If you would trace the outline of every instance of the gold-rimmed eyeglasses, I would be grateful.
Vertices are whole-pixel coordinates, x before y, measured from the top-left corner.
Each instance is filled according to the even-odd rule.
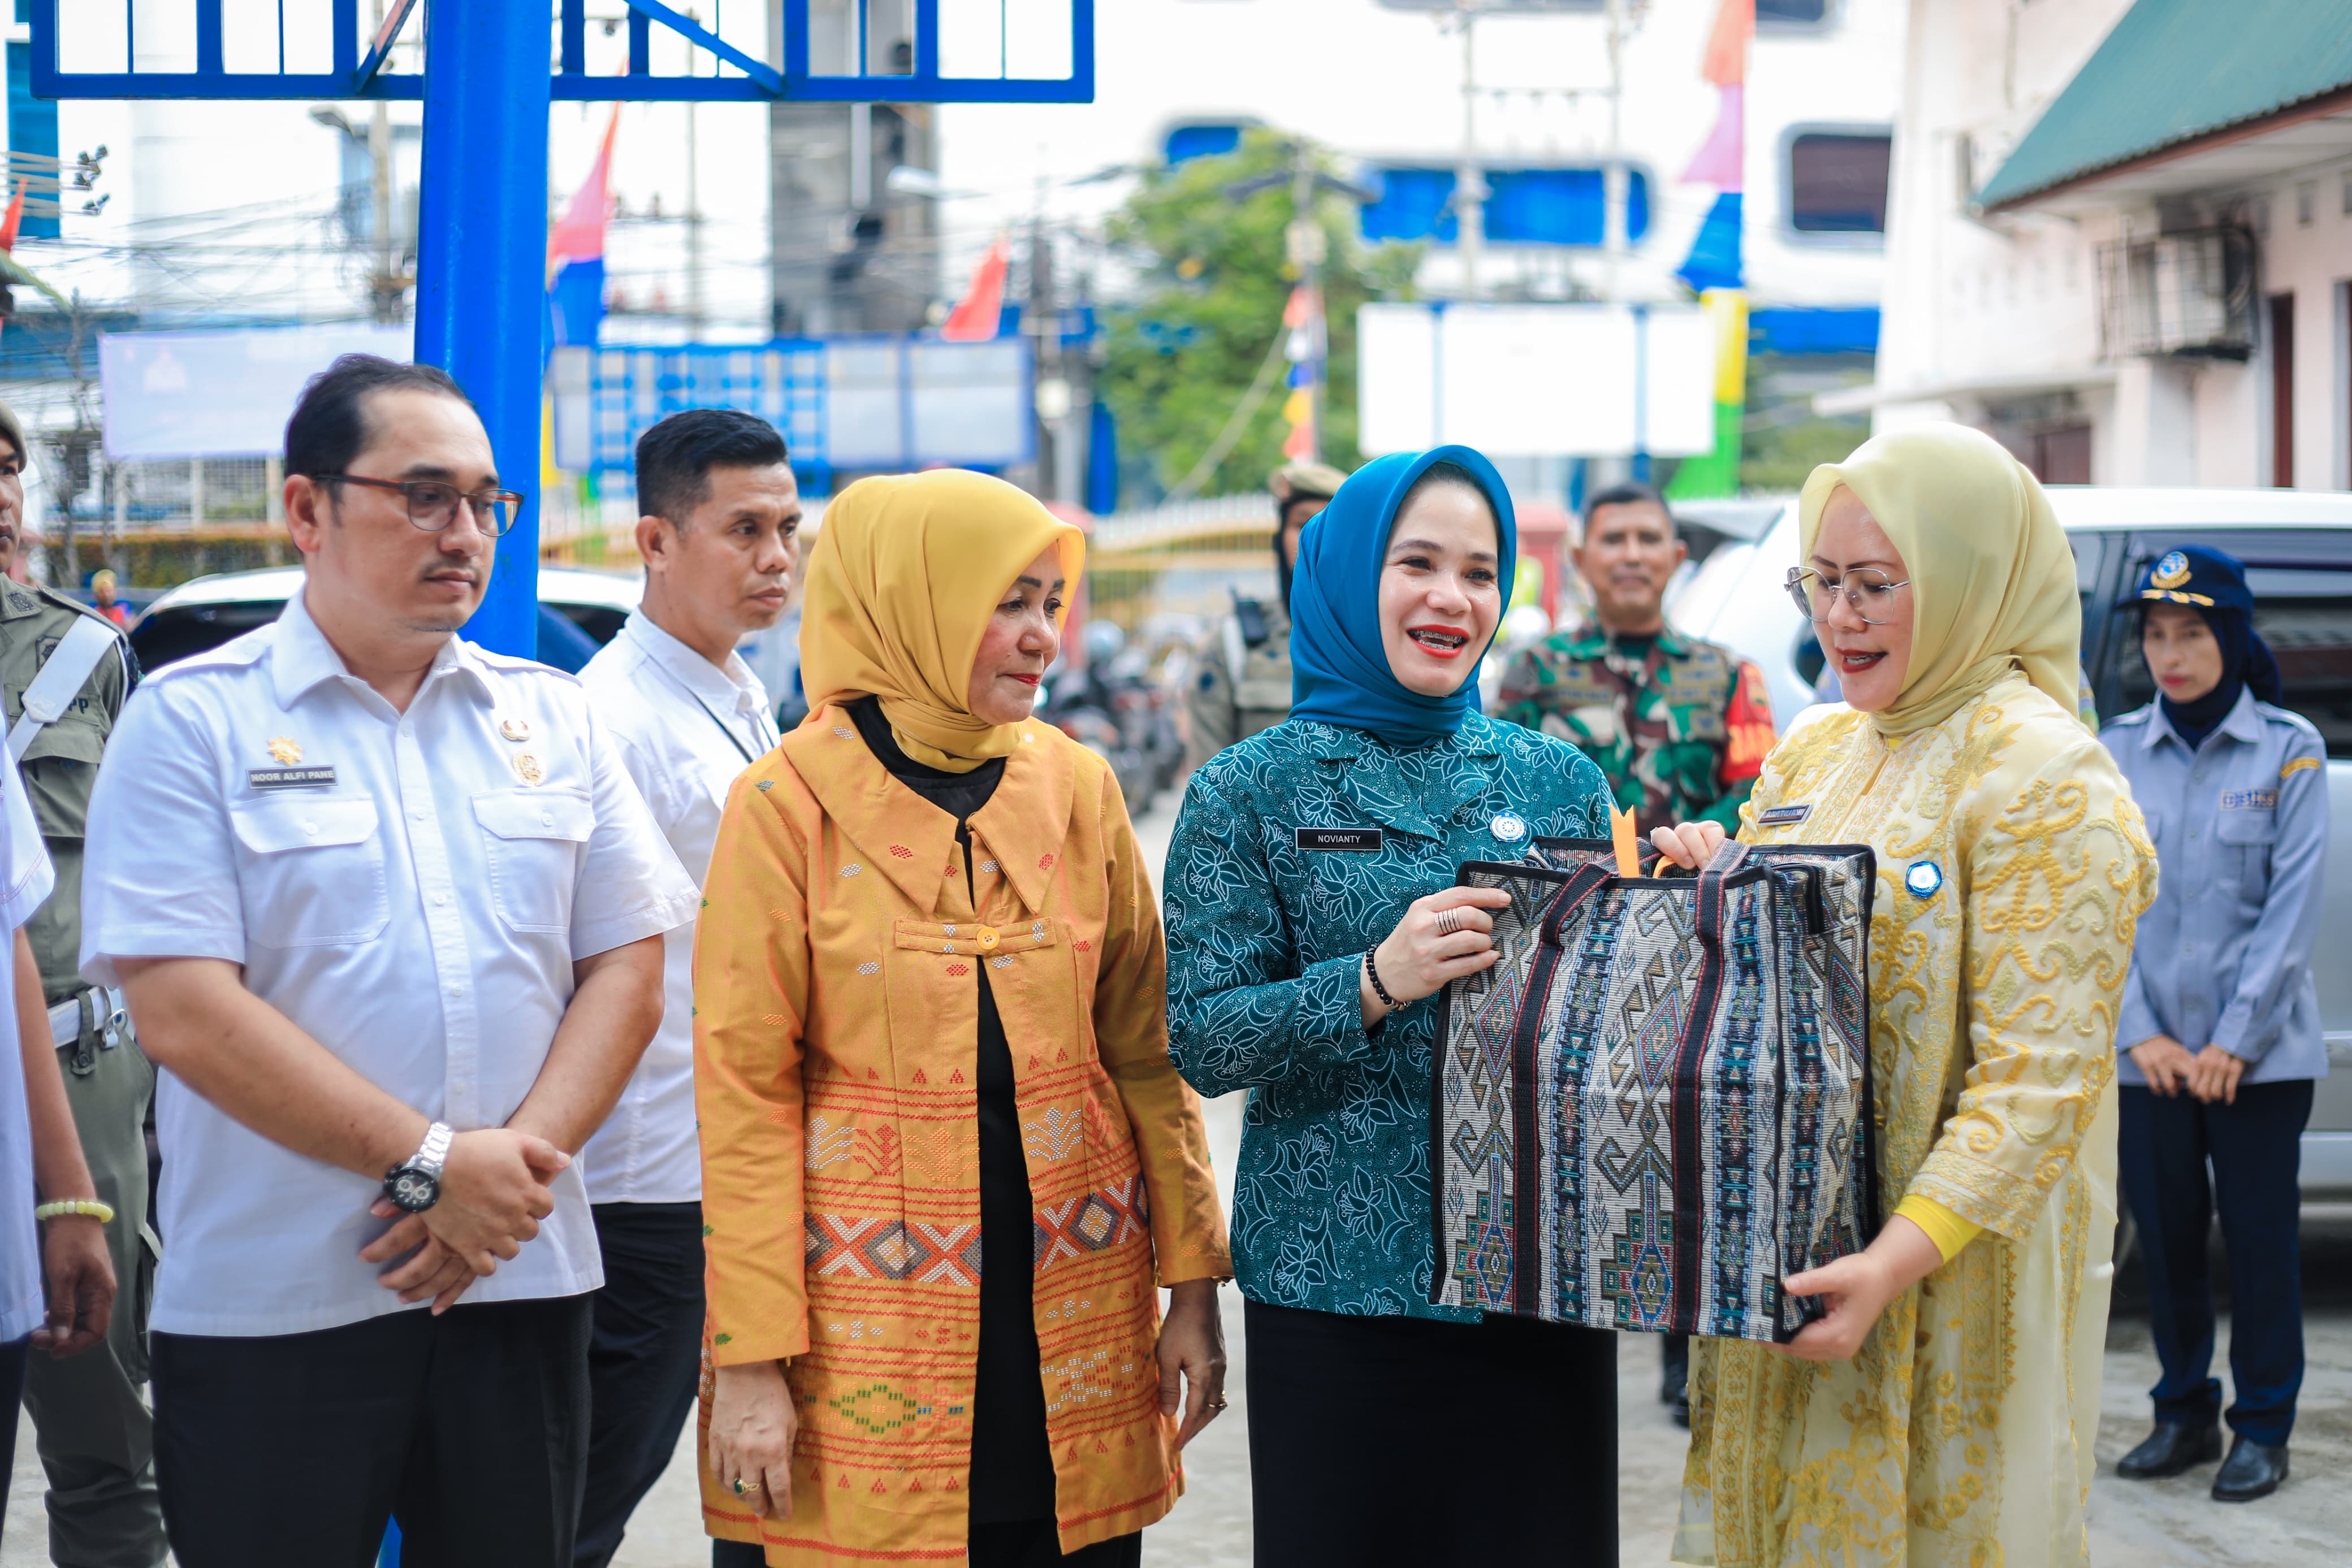
[[[501,537],[514,526],[524,498],[520,493],[504,490],[487,490],[467,494],[445,482],[429,480],[389,481],[349,474],[312,475],[314,482],[343,482],[404,494],[410,524],[426,532],[445,531],[456,519],[460,500],[470,506],[477,527],[491,538]]]
[[[1845,573],[1843,580],[1827,577],[1810,568],[1790,568],[1784,583],[1792,601],[1811,622],[1826,623],[1839,594],[1843,592],[1850,607],[1865,624],[1882,625],[1890,621],[1895,591],[1909,586],[1908,580],[1895,581],[1875,568],[1858,568]]]

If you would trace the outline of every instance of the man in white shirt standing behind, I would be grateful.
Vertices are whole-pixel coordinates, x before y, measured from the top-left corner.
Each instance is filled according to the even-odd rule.
[[[673,414],[646,431],[636,446],[637,544],[646,570],[644,600],[621,631],[583,669],[581,676],[672,849],[697,881],[705,876],[729,789],[741,770],[778,744],[768,695],[735,648],[747,634],[772,627],[785,610],[802,509],[784,441],[767,422],[737,410],[701,409]],[[614,1113],[583,1155],[606,1281],[597,1296],[591,1359],[592,1419],[589,1472],[574,1568],[605,1568],[620,1544],[629,1515],[671,1459],[698,1389],[704,1310],[700,1168],[693,1084],[692,926],[667,935],[664,1022]]]
[[[159,1078],[163,1258],[152,1315],[158,1491],[181,1568],[372,1564],[390,1516],[401,1525],[404,1562],[440,1568],[570,1568],[585,1470],[591,1294],[603,1281],[588,1198],[572,1158],[609,1113],[661,1018],[661,935],[692,919],[697,898],[575,677],[461,639],[521,497],[501,488],[482,423],[454,381],[433,368],[348,354],[306,386],[286,430],[285,514],[306,578],[276,622],[157,672],[129,700],[94,788],[84,884],[82,970],[92,984],[121,986]]]

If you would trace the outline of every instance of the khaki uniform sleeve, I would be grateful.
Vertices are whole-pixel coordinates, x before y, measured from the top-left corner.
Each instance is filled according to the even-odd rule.
[[[1234,674],[1227,666],[1221,622],[1197,650],[1195,661],[1199,670],[1189,680],[1186,696],[1189,766],[1195,768],[1239,739],[1239,718]]]
[[[1156,1269],[1162,1287],[1197,1279],[1230,1279],[1233,1270],[1199,1097],[1177,1071],[1168,1049],[1165,946],[1157,900],[1116,780],[1105,770],[1100,808],[1109,892],[1105,948],[1094,999],[1096,1036],[1103,1063],[1120,1095],[1131,1128],[1150,1197]]]
[[[694,966],[696,1098],[704,1179],[703,1209],[712,1361],[719,1365],[746,1364],[793,1357],[809,1349],[803,1261],[803,1034],[810,981],[806,887],[807,845],[779,809],[790,785],[773,776],[782,769],[772,757],[737,779],[725,807],[699,912]]]
[[[2045,1210],[2049,1195],[2072,1168],[2115,1069],[2116,1026],[2139,920],[2156,895],[2156,860],[2126,785],[2103,748],[2086,737],[2040,769],[1977,837],[1969,858],[1962,977],[1972,1059],[1954,1111],[1907,1192],[2015,1241],[2027,1239]]]

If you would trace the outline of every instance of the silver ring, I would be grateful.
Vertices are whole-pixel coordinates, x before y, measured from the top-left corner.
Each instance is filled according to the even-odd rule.
[[[1450,907],[1437,913],[1435,918],[1435,928],[1438,935],[1448,936],[1459,929],[1459,908]]]

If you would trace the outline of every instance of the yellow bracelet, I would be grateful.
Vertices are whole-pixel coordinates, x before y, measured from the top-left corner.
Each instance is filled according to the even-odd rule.
[[[38,1205],[34,1213],[37,1222],[63,1217],[89,1217],[96,1218],[101,1224],[110,1223],[115,1217],[115,1210],[104,1202],[94,1199],[58,1200]]]

